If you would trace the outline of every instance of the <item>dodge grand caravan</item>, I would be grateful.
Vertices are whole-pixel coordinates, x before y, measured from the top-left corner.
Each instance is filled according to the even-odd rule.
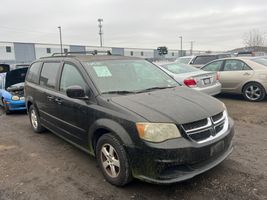
[[[153,183],[172,183],[189,179],[212,168],[222,162],[232,151],[232,139],[234,132],[232,119],[228,116],[226,108],[223,103],[212,97],[179,85],[168,75],[150,62],[138,58],[109,55],[89,55],[68,53],[66,54],[42,58],[33,63],[28,71],[25,84],[25,98],[31,124],[34,131],[40,133],[47,129],[95,157],[104,176],[111,183],[118,186],[125,185],[134,178]]]

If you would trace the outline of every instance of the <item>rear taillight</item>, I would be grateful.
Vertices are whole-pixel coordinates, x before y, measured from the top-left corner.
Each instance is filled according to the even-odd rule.
[[[184,80],[184,84],[189,87],[196,87],[197,84],[195,79],[191,78],[187,79]]]
[[[217,71],[216,76],[216,80],[219,81],[220,79],[220,75]]]

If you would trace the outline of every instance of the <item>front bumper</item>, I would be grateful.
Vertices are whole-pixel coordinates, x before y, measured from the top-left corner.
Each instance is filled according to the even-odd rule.
[[[168,184],[183,181],[189,179],[214,167],[220,163],[229,156],[233,149],[232,140],[234,134],[233,121],[230,120],[228,132],[215,139],[206,143],[198,144],[185,139],[170,140],[160,144],[148,144],[146,148],[142,148],[128,149],[128,153],[130,154],[130,160],[132,168],[132,172],[134,177],[148,182],[160,184]],[[217,147],[221,147],[215,151],[214,151]]]
[[[194,89],[201,92],[205,93],[209,95],[214,96],[220,93],[221,93],[221,83],[217,82],[216,84],[209,86],[201,88],[200,87],[192,88]]]
[[[12,100],[8,100],[10,101],[6,101],[4,102],[6,106],[9,111],[23,110],[27,110],[26,109],[25,101],[23,100],[14,101]]]

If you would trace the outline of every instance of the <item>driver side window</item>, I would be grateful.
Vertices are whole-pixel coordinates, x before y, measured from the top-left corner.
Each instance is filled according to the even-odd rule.
[[[60,91],[66,92],[66,91],[68,87],[77,85],[82,87],[85,91],[87,89],[86,84],[83,78],[78,70],[74,65],[66,63],[64,65],[61,77],[60,84]]]
[[[207,71],[220,71],[223,61],[216,61],[214,62],[213,62],[203,67],[202,70]]]

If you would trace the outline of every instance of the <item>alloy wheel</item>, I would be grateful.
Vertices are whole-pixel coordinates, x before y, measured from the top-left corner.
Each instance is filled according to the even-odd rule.
[[[107,174],[108,175],[113,178],[119,177],[118,176],[120,172],[120,163],[118,155],[114,147],[109,144],[104,144],[101,149],[101,162],[104,169]]]
[[[262,95],[262,91],[261,90],[258,86],[254,85],[250,85],[250,86],[246,88],[245,93],[246,96],[249,100],[254,101],[258,100],[261,96]]]
[[[38,122],[36,113],[34,109],[32,109],[31,112],[31,121],[32,125],[36,130],[38,127]]]

